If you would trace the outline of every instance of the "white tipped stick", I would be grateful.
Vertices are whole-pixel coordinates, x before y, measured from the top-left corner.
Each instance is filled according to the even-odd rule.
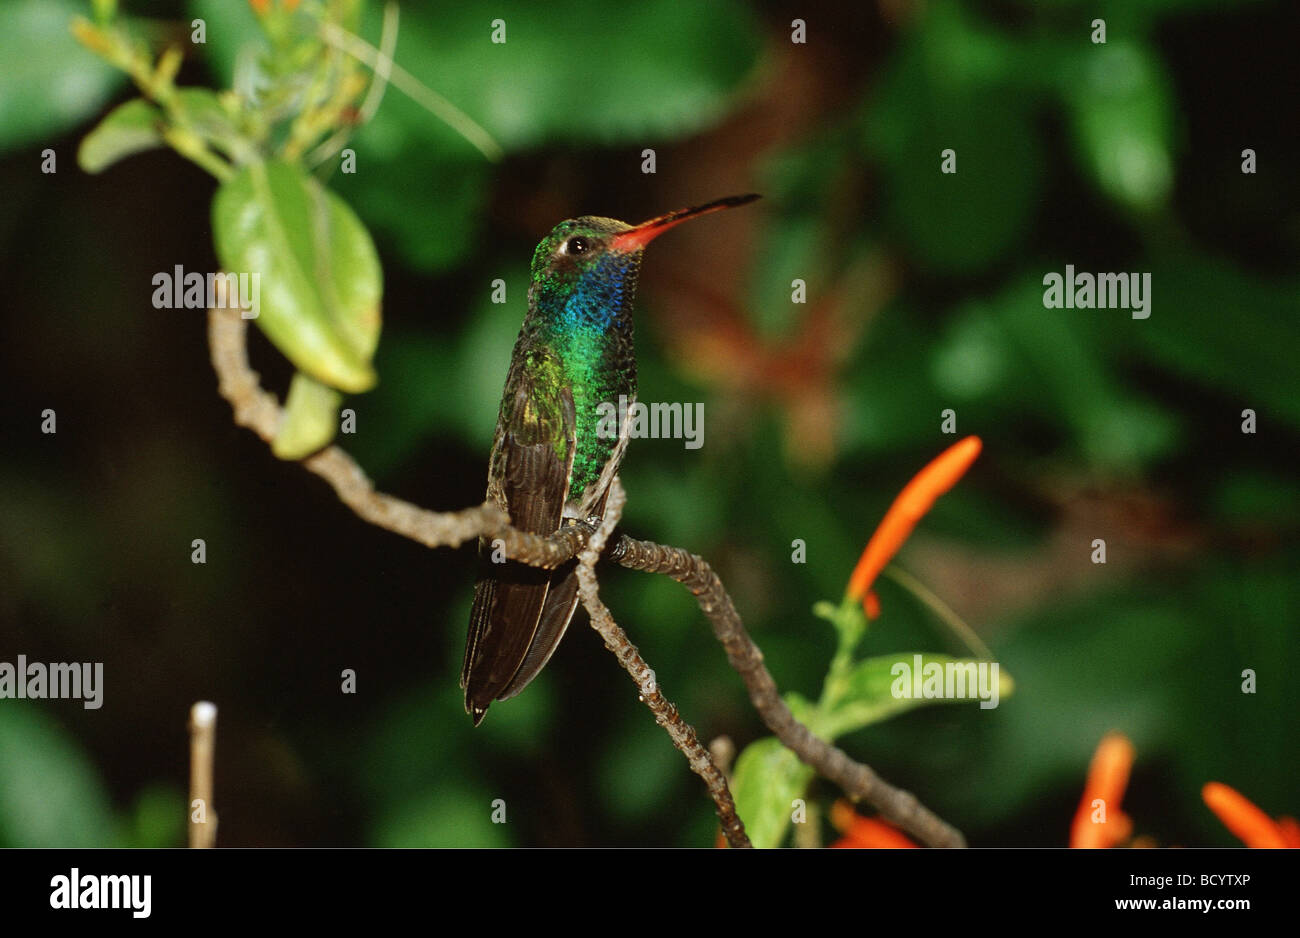
[[[190,778],[189,843],[190,848],[209,848],[215,845],[217,817],[212,805],[214,756],[217,707],[209,701],[199,701],[191,707],[189,724],[191,768]]]

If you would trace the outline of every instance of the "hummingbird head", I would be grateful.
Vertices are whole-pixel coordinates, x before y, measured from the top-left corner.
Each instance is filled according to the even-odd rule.
[[[533,282],[543,282],[551,279],[570,280],[584,272],[614,262],[612,266],[623,267],[629,258],[610,258],[613,240],[617,235],[631,230],[632,226],[615,219],[592,216],[585,216],[561,222],[540,242],[534,254],[531,271]]]
[[[533,258],[532,273],[534,280],[544,278],[550,273],[560,273],[574,269],[599,266],[609,254],[619,255],[621,260],[639,254],[649,242],[665,231],[690,218],[749,203],[759,198],[756,193],[720,199],[698,206],[677,210],[633,226],[619,220],[596,216],[585,216],[560,222],[539,244]]]
[[[593,304],[615,318],[625,307],[629,308],[635,290],[643,250],[649,242],[665,231],[688,219],[716,211],[746,204],[760,197],[756,194],[730,197],[668,213],[634,226],[615,219],[596,216],[585,216],[560,222],[539,244],[534,255],[531,270],[532,283],[540,296],[564,300],[559,304],[571,312],[577,309],[587,310]]]

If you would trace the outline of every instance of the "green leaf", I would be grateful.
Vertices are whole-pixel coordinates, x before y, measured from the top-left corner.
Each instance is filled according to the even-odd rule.
[[[213,225],[218,257],[225,270],[260,275],[260,300],[257,324],[294,365],[320,382],[351,393],[367,390],[377,380],[370,363],[379,335],[382,276],[376,251],[367,230],[343,201],[290,163],[275,162],[249,164],[219,188],[213,202]]]
[[[94,115],[125,78],[115,69],[81,46],[68,31],[73,17],[86,12],[84,5],[66,0],[10,0],[0,6],[0,61],[4,62],[3,78],[0,82],[0,150],[10,150],[39,140],[52,145],[54,136]]]
[[[83,139],[78,151],[78,164],[88,173],[98,173],[119,160],[135,153],[162,146],[165,142],[159,130],[163,117],[158,109],[143,99],[134,99],[115,108]]]
[[[1144,46],[1132,42],[1117,41],[1091,46],[1062,72],[1063,89],[1071,108],[1073,136],[1082,161],[1103,192],[1123,205],[1140,210],[1152,210],[1164,204],[1173,184],[1172,129],[1172,103],[1167,79],[1154,55]]]
[[[731,786],[738,813],[745,825],[747,834],[755,847],[779,847],[791,819],[793,800],[803,796],[814,775],[813,770],[804,764],[775,737],[766,737],[747,746],[737,760]]]
[[[299,460],[325,447],[334,437],[338,425],[339,407],[343,396],[337,391],[298,371],[292,380],[285,407],[283,420],[272,445],[273,454],[284,460]]]
[[[0,844],[11,847],[115,847],[114,823],[109,798],[96,770],[71,736],[37,708],[6,700],[0,711],[0,794]]]
[[[914,708],[934,703],[959,703],[973,700],[980,689],[971,666],[982,664],[974,659],[956,659],[946,655],[930,654],[913,655],[892,654],[863,660],[841,679],[828,679],[828,705],[822,708],[818,730],[833,739]],[[968,680],[963,696],[918,696],[914,694],[913,679],[922,680],[933,663],[943,670],[950,664],[962,668],[963,680]],[[999,668],[997,691],[999,699],[1010,694],[1013,688],[1010,676]],[[921,672],[918,677],[913,674],[918,656],[921,660]],[[905,665],[907,670],[894,672],[898,665]]]

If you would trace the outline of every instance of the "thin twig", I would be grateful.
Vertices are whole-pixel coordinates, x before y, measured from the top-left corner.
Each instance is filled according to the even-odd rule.
[[[321,22],[320,35],[330,45],[338,48],[362,62],[377,72],[384,71],[391,84],[445,123],[458,133],[492,162],[500,162],[505,154],[501,145],[479,124],[457,106],[437,92],[428,87],[382,52],[359,37],[329,22]]]
[[[372,482],[350,456],[338,446],[329,446],[301,462],[303,466],[330,484],[342,502],[365,521],[430,547],[457,546],[481,535],[491,540],[500,538],[506,557],[549,570],[571,559],[585,543],[590,530],[581,524],[567,528],[548,538],[511,528],[507,514],[489,503],[453,512],[433,512],[374,490]],[[209,339],[212,362],[218,377],[219,393],[233,406],[235,423],[250,429],[270,445],[277,433],[284,412],[275,397],[261,388],[258,374],[249,365],[246,348],[247,323],[236,309],[214,308],[209,311]]]
[[[891,564],[882,571],[883,576],[892,579],[911,593],[934,613],[979,658],[992,661],[994,656],[990,648],[980,639],[978,635],[954,610],[937,595],[917,579],[895,564]]]
[[[398,34],[399,8],[396,2],[389,0],[384,9],[378,59],[372,73],[374,77],[363,103],[358,110],[355,125],[362,126],[369,122],[381,104],[388,84],[393,62],[391,57],[395,48]],[[343,126],[305,157],[309,165],[316,166],[328,159],[340,150],[354,130],[351,126]]]
[[[625,537],[621,539],[609,557],[624,567],[666,575],[688,587],[707,617],[733,668],[742,676],[752,702],[769,729],[803,761],[840,786],[851,798],[867,800],[885,816],[930,846],[965,847],[965,839],[960,832],[924,807],[912,794],[889,785],[869,767],[855,761],[838,748],[817,737],[796,719],[778,692],[774,679],[763,663],[763,654],[748,634],[723,584],[705,560],[684,550]]]
[[[190,848],[210,848],[215,845],[217,817],[212,801],[214,789],[213,775],[217,708],[211,702],[201,701],[192,705],[189,722],[190,744],[190,809],[189,844]]]
[[[640,698],[652,712],[657,723],[667,731],[674,745],[685,755],[692,770],[703,779],[715,804],[724,835],[731,847],[751,847],[725,777],[699,739],[695,729],[683,720],[675,705],[665,697],[655,674],[600,599],[595,567],[607,539],[619,521],[627,497],[617,476],[613,482],[600,528],[593,534],[580,554],[576,571],[579,582],[579,595],[590,616],[591,624],[601,635],[606,645],[641,690]]]

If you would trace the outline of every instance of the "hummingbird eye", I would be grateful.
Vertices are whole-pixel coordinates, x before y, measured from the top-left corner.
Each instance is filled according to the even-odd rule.
[[[586,238],[580,237],[575,237],[568,239],[565,243],[565,253],[572,255],[580,255],[586,253],[589,249],[589,244]]]

